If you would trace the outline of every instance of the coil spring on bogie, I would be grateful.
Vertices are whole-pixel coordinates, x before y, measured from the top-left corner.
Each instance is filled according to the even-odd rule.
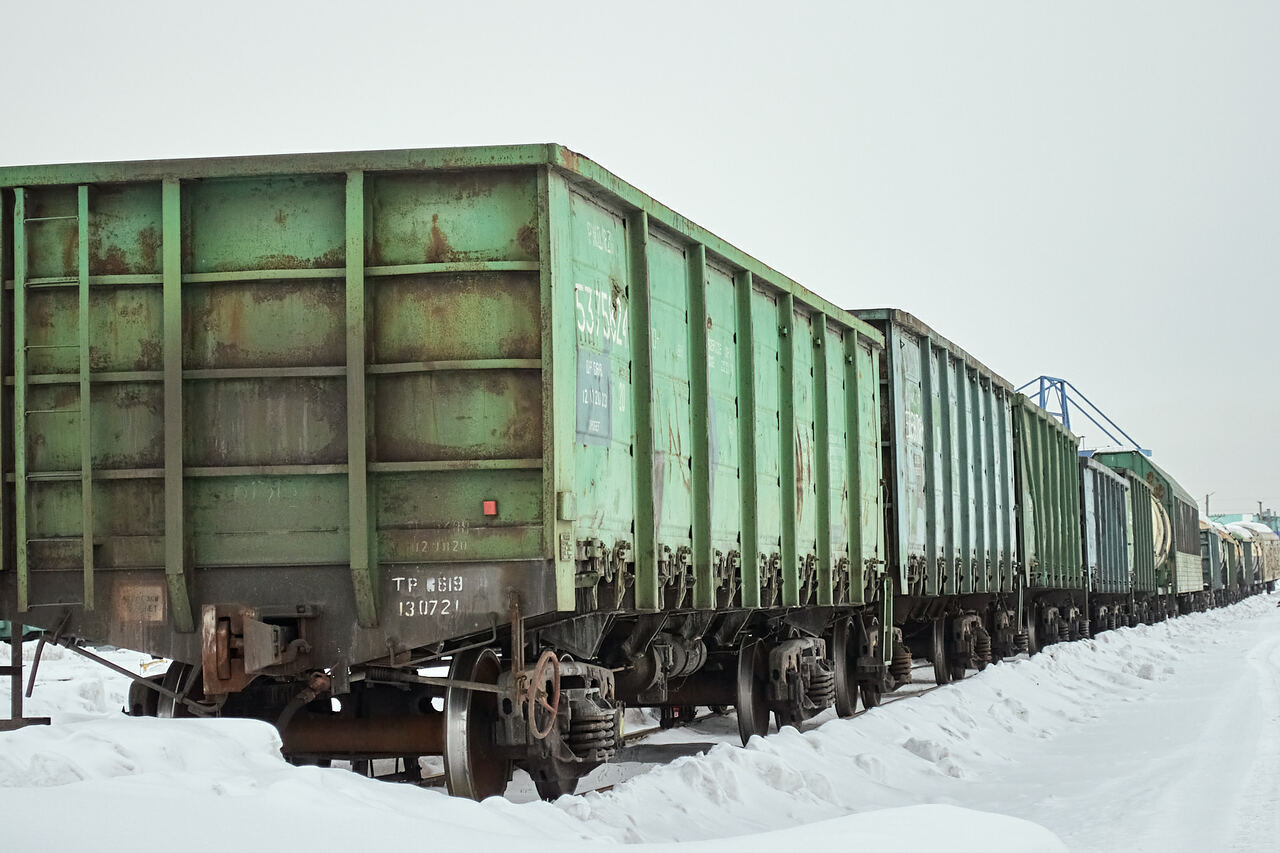
[[[980,630],[975,634],[974,649],[974,654],[978,661],[983,662],[990,662],[992,659],[992,642],[990,634],[984,630]]]
[[[895,646],[889,670],[891,675],[898,684],[905,684],[911,681],[913,659],[909,649],[904,643],[898,642]]]
[[[1079,634],[1079,638],[1083,639],[1091,637],[1091,623],[1089,619],[1085,618],[1081,618],[1078,624]]]
[[[834,703],[835,695],[835,677],[834,670],[824,661],[820,661],[812,668],[810,681],[806,695],[809,701],[817,708],[824,708]]]
[[[609,760],[618,749],[616,717],[614,711],[595,710],[583,712],[582,707],[576,707],[567,732],[561,737],[565,744],[582,761],[600,762]]]
[[[1014,646],[1016,653],[1024,653],[1029,652],[1030,646],[1030,635],[1025,631],[1020,631],[1015,634],[1014,641]]]

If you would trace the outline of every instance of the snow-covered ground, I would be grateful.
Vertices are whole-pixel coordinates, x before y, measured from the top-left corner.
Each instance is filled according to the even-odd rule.
[[[912,693],[849,721],[825,717],[740,748],[732,715],[653,735],[624,751],[622,763],[599,770],[581,788],[614,787],[550,803],[528,802],[530,785],[517,777],[506,796],[478,804],[449,798],[440,791],[376,782],[343,770],[289,766],[279,757],[275,729],[254,721],[133,719],[120,716],[128,681],[64,650],[48,648],[27,713],[52,716],[56,724],[0,736],[0,818],[12,849],[123,851],[161,839],[184,848],[270,850],[294,844],[324,850],[352,845],[492,849],[504,844],[535,851],[624,843],[701,853],[815,847],[936,851],[1268,851],[1280,849],[1280,614],[1276,596],[1262,596],[1230,608],[1051,648],[1031,659],[1006,662],[944,689],[928,690],[926,667]],[[152,665],[146,656],[112,651],[112,661],[134,669]],[[0,685],[0,708],[8,708],[7,679]]]

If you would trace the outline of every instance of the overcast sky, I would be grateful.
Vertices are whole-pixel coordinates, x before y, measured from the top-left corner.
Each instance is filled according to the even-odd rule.
[[[260,3],[93,4],[5,2],[0,164],[556,141],[575,149],[836,303],[854,307],[897,305],[915,313],[1017,385],[1042,373],[1068,377],[1112,415],[1196,496],[1213,490],[1213,511],[1248,511],[1261,499],[1280,509],[1279,407],[1274,373],[1280,268],[1280,2],[1144,2],[716,3]]]

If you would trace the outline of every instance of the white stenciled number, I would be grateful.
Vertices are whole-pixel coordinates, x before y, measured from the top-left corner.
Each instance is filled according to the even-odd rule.
[[[625,343],[627,331],[627,307],[620,298],[605,290],[601,290],[575,282],[574,296],[578,331],[591,338],[599,337],[620,346]]]
[[[398,603],[398,614],[405,617],[420,617],[456,615],[460,613],[460,602],[456,599],[405,599]]]
[[[586,332],[586,312],[581,300],[581,294],[585,287],[579,284],[575,284],[575,291],[574,295],[577,314],[577,327],[580,332]]]

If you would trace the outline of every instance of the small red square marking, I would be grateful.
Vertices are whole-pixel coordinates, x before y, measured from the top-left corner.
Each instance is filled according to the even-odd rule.
[[[482,511],[485,516],[496,516],[498,513],[497,504],[497,500],[483,500]]]

